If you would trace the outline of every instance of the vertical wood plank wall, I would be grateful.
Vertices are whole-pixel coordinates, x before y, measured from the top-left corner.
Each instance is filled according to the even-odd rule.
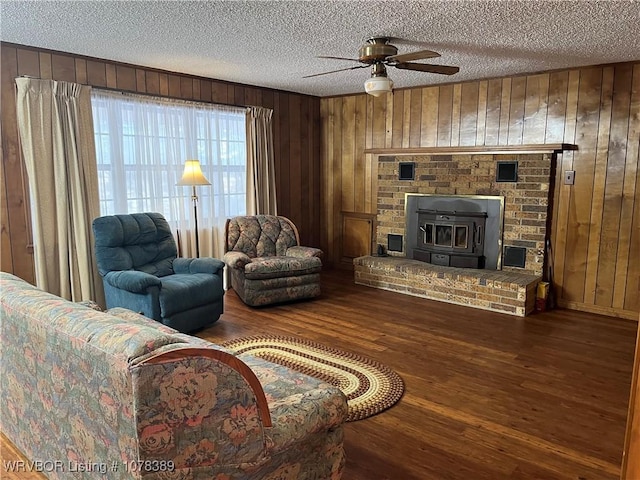
[[[637,294],[640,272],[640,212],[638,170],[640,126],[640,62],[567,70],[541,74],[401,90],[379,99],[363,94],[321,99],[309,96],[179,74],[62,53],[3,43],[1,48],[0,127],[2,142],[0,169],[0,268],[34,282],[27,182],[20,155],[16,122],[14,78],[20,75],[63,80],[128,91],[227,104],[263,106],[274,109],[274,133],[279,213],[289,217],[298,225],[304,243],[325,248],[328,262],[340,264],[343,212],[376,214],[377,167],[364,149],[477,145],[508,145],[564,142],[577,144],[580,150],[563,154],[559,159],[558,176],[565,170],[576,170],[575,186],[564,186],[558,177],[554,200],[554,221],[552,235],[555,277],[562,305],[606,314],[627,316],[640,310]]]
[[[323,191],[323,230],[328,259],[336,263],[340,260],[341,211],[375,214],[377,173],[373,155],[364,153],[366,148],[384,148],[561,143],[577,144],[580,150],[560,155],[554,202],[552,240],[555,278],[561,306],[636,319],[640,306],[637,293],[640,273],[640,189],[638,170],[640,127],[640,63],[636,62],[521,76],[394,91],[392,95],[376,98],[362,94],[321,99]],[[563,185],[561,174],[566,170],[575,170],[575,186]]]
[[[96,59],[3,43],[1,47],[1,74],[0,83],[2,154],[0,165],[1,245],[0,269],[14,274],[30,282],[35,282],[30,226],[27,181],[21,157],[16,120],[14,78],[23,75],[47,79],[61,80],[126,91],[200,101],[243,106],[260,106],[274,109],[274,142],[278,208],[280,214],[288,217],[297,225],[304,244],[319,247],[321,243],[319,215],[321,209],[319,98],[305,95],[219,81]]]

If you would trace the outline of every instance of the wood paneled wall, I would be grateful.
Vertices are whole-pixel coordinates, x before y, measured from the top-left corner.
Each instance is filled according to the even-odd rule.
[[[481,145],[511,145],[545,143],[576,143],[580,150],[565,153],[560,157],[554,202],[552,239],[555,278],[561,303],[565,306],[633,318],[640,308],[637,294],[640,271],[640,213],[638,170],[640,126],[640,63],[628,63],[523,76],[400,90],[379,99],[362,94],[326,99],[140,67],[62,53],[3,43],[1,47],[1,117],[2,155],[0,164],[1,268],[34,282],[27,182],[21,158],[15,115],[14,77],[22,75],[71,81],[107,88],[216,103],[263,106],[274,109],[274,133],[279,213],[289,217],[298,225],[304,244],[324,247],[329,263],[341,263],[343,212],[376,214],[377,166],[365,149]],[[566,170],[576,170],[575,186],[563,186],[560,175]]]
[[[1,47],[1,118],[2,154],[0,172],[1,236],[1,270],[13,273],[30,282],[34,282],[34,268],[31,238],[27,181],[20,150],[16,121],[14,77],[25,75],[40,78],[68,81],[126,91],[207,102],[245,106],[260,106],[274,109],[274,130],[275,164],[279,214],[289,217],[298,226],[303,244],[319,247],[321,242],[320,225],[320,155],[319,98],[305,95],[231,83],[68,54],[3,43]]]
[[[640,124],[640,63],[635,62],[438,86],[397,90],[391,95],[376,98],[363,94],[321,99],[323,186],[323,245],[331,262],[340,261],[341,211],[376,214],[377,167],[374,156],[366,149],[562,143],[576,144],[580,150],[560,154],[554,196],[552,239],[555,279],[561,306],[636,319],[640,306],[637,295],[640,272],[640,186],[638,179]],[[575,169],[575,186],[563,185],[561,172]]]

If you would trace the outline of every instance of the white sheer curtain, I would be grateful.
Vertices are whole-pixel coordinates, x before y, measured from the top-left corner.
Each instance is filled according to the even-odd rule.
[[[212,185],[197,187],[200,255],[221,258],[224,252],[224,225],[228,217],[246,214],[246,148],[245,109],[241,108],[106,91],[93,89],[92,98],[100,198],[101,215],[156,211],[164,215],[178,234],[179,254],[186,257],[195,256],[193,205],[191,198],[191,187],[180,187],[176,185],[182,175],[185,159],[199,159],[204,174]]]

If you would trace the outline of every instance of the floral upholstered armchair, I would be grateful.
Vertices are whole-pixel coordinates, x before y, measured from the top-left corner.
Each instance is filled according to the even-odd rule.
[[[282,216],[262,215],[240,216],[227,220],[225,231],[225,254],[223,258],[230,273],[231,286],[238,295],[247,305],[258,306],[320,296],[320,273],[322,266],[321,256],[323,252],[316,248],[300,246],[299,236],[296,226],[288,219]]]

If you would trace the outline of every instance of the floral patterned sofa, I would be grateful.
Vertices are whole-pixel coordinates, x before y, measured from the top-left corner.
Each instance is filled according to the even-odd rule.
[[[239,216],[227,220],[225,230],[225,253],[223,260],[226,264],[230,273],[232,288],[247,305],[258,306],[295,300],[312,298],[320,295],[320,272],[322,268],[322,251],[316,248],[301,246],[296,226],[287,217],[268,215],[257,215],[253,216]]]
[[[343,426],[347,411],[345,396],[333,386],[254,357],[235,355],[204,340],[192,337],[121,307],[102,312],[46,293],[10,274],[0,272],[0,302],[2,359],[0,371],[3,384],[0,398],[3,432],[31,461],[41,461],[49,478],[118,479],[130,478],[163,479],[251,480],[256,479],[339,479],[344,465]]]

